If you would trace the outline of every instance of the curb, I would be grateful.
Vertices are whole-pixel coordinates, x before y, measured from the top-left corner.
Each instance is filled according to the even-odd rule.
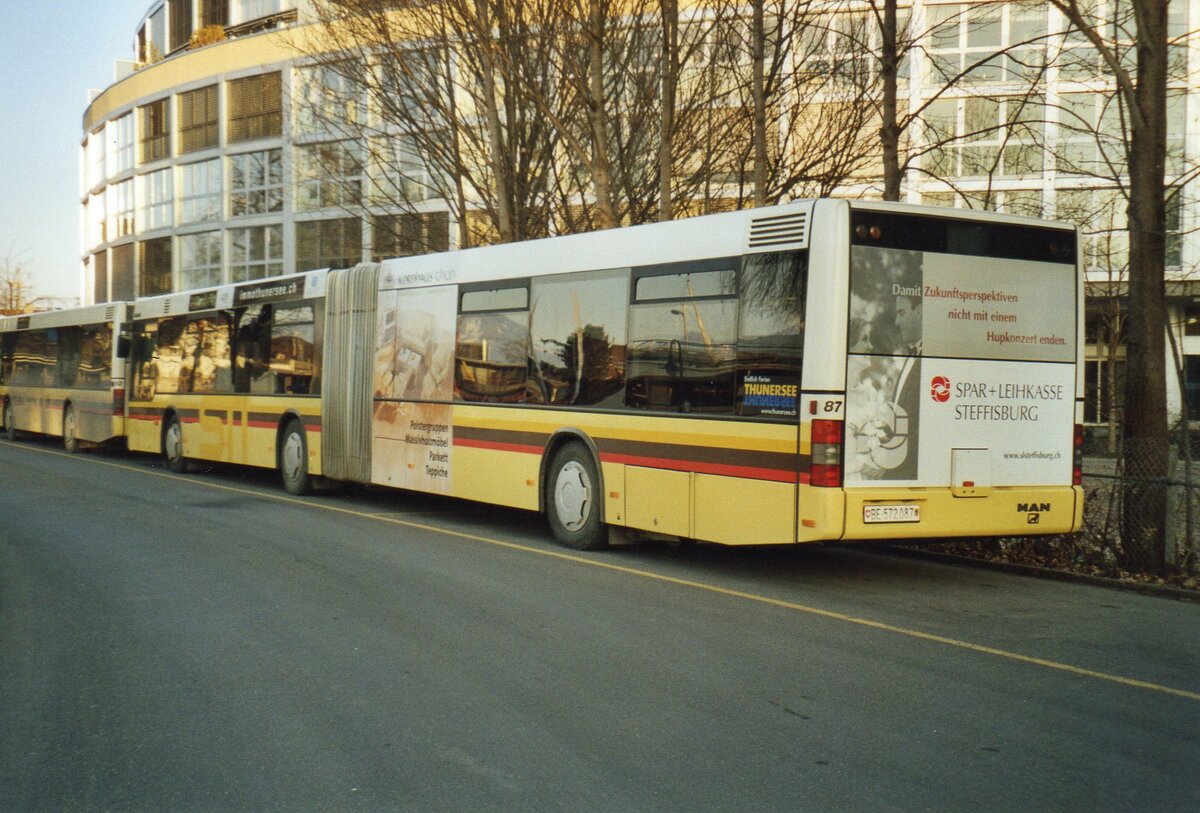
[[[1200,591],[1159,584],[1144,583],[1023,564],[995,561],[909,547],[893,547],[878,552],[888,555],[917,559],[964,567],[987,569],[1019,575],[1126,591],[1166,599],[1200,603]]]

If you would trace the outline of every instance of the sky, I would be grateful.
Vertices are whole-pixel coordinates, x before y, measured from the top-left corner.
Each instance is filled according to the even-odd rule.
[[[113,83],[115,60],[133,60],[135,30],[153,0],[0,0],[0,100],[0,109],[5,112],[4,132],[0,136],[0,260],[8,256],[25,263],[27,276],[37,296],[69,297],[75,305],[81,291],[80,180],[80,152],[82,117],[89,100],[88,90],[101,90]]]

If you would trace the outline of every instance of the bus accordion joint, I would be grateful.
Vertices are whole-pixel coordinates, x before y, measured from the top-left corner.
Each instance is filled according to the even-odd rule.
[[[843,470],[842,463],[842,452],[844,428],[843,422],[838,420],[814,419],[811,424],[811,447],[810,486],[836,488],[841,487]]]
[[[124,417],[125,413],[125,388],[114,388],[112,391],[112,413],[114,417]]]

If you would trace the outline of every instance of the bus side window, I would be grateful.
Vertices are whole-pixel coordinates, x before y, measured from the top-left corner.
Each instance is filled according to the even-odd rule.
[[[73,387],[78,385],[82,347],[82,332],[81,328],[74,326],[59,329],[59,344],[57,356],[57,385],[64,387]]]
[[[259,393],[274,392],[270,368],[272,305],[251,305],[240,311],[236,322],[235,343],[234,380],[235,391],[242,393]]]
[[[12,384],[14,356],[15,356],[17,335],[12,333],[3,334],[2,344],[0,344],[0,384]]]
[[[183,377],[183,359],[184,353],[183,336],[187,320],[181,316],[162,320],[158,325],[153,365],[156,391],[160,393],[169,393],[188,392],[190,381]]]
[[[93,389],[103,389],[108,387],[112,366],[112,326],[102,325],[83,329],[81,339],[78,386]]]
[[[132,380],[132,400],[143,401],[152,399],[155,394],[155,376],[153,359],[155,346],[156,322],[146,322],[133,325],[130,357]]]
[[[313,386],[316,373],[315,338],[315,310],[313,305],[304,305],[276,308],[271,330],[269,368],[275,380],[275,392],[281,394],[308,394],[317,392]]]
[[[190,381],[190,391],[198,393],[232,392],[232,382],[230,348],[230,316],[224,312],[191,319],[188,324],[184,342],[183,377]]]
[[[634,302],[630,309],[626,404],[634,408],[727,415],[734,411],[734,373],[737,323],[736,270],[726,267],[711,269],[700,266],[694,269],[683,267],[676,273],[664,273],[656,268],[635,279]],[[736,261],[722,260],[722,266]]]
[[[804,308],[807,280],[807,255],[799,252],[748,255],[744,260],[742,269],[737,357],[737,415],[794,418],[797,414],[805,324]]]
[[[465,401],[514,403],[525,401],[528,360],[528,337],[529,333],[528,288],[524,283],[519,286],[464,291],[461,295],[455,349],[455,371],[454,394],[456,399]]]
[[[627,269],[533,279],[530,313],[530,353],[528,399],[531,403],[619,406],[624,405],[626,330],[630,274]]]

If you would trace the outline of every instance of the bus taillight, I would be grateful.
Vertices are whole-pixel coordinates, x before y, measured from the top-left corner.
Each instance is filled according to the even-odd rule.
[[[112,391],[112,413],[114,417],[123,417],[125,410],[125,392],[124,388],[114,388]]]
[[[811,422],[811,451],[810,486],[839,488],[842,484],[842,463],[843,421],[816,419]]]
[[[1074,424],[1074,431],[1073,460],[1073,485],[1078,486],[1082,485],[1083,450],[1084,444],[1084,432],[1082,424]]]

